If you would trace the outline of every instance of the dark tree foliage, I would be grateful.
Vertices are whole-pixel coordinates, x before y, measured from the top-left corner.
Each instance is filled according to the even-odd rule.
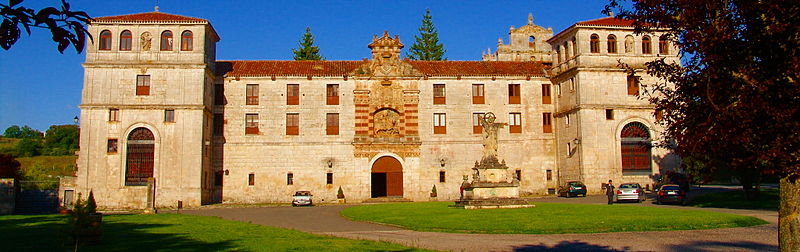
[[[21,177],[20,168],[21,164],[16,160],[15,160],[13,156],[4,154],[0,154],[0,178],[15,178],[19,179]]]
[[[694,157],[694,161],[704,161],[703,172],[711,173],[726,169],[744,178],[757,178],[764,174],[775,174],[781,178],[780,243],[781,251],[800,251],[800,186],[800,119],[800,52],[800,4],[795,0],[657,0],[639,1],[611,0],[605,11],[616,10],[620,17],[634,20],[638,30],[667,29],[671,42],[678,44],[683,61],[681,65],[658,60],[647,64],[648,73],[661,78],[663,82],[655,84],[650,99],[664,115],[662,122],[666,128],[665,136],[675,141],[674,150],[682,156]],[[756,181],[742,181],[746,189]],[[621,6],[633,6],[629,10]]]
[[[22,132],[21,133],[21,128],[17,125],[12,125],[6,129],[4,133],[4,137],[11,138],[21,138]]]
[[[44,154],[54,156],[65,155],[70,155],[78,149],[78,136],[79,134],[77,125],[52,125],[46,132],[44,143]]]
[[[423,16],[422,23],[419,29],[420,34],[415,36],[415,42],[409,49],[406,55],[406,57],[412,60],[419,60],[434,61],[447,60],[443,58],[445,51],[443,43],[439,43],[438,32],[433,24],[429,9],[426,9],[426,12]]]
[[[4,137],[11,138],[42,138],[43,134],[40,131],[33,129],[26,125],[27,126],[20,127],[16,125],[13,125],[6,129],[4,133]]]
[[[307,27],[305,32],[302,38],[299,42],[299,49],[291,49],[294,54],[294,60],[323,60],[323,58],[320,54],[320,48],[314,45],[314,38],[311,32],[310,27]]]
[[[61,8],[47,7],[37,11],[33,9],[18,5],[24,0],[9,0],[7,4],[0,4],[0,15],[3,19],[0,25],[0,45],[3,49],[8,50],[18,41],[22,33],[22,28],[30,36],[32,27],[48,29],[52,35],[52,40],[58,44],[57,49],[61,54],[71,43],[78,53],[82,52],[85,46],[87,35],[92,38],[85,28],[84,24],[88,24],[91,19],[89,15],[82,11],[70,11],[70,4],[63,0],[61,0]]]
[[[17,157],[29,157],[38,156],[42,154],[43,147],[40,139],[24,138],[16,144],[16,153]]]

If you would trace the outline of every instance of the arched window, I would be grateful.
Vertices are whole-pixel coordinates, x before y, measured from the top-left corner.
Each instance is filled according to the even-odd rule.
[[[120,34],[120,39],[119,50],[122,51],[130,51],[132,47],[132,34],[130,31],[126,30]]]
[[[146,185],[148,179],[153,177],[154,163],[155,140],[152,132],[145,128],[136,128],[129,134],[127,142],[127,147],[125,185]]]
[[[621,147],[622,169],[623,173],[628,172],[649,172],[652,170],[651,165],[651,155],[650,134],[648,128],[643,124],[639,122],[633,122],[625,125],[621,133]]]
[[[163,51],[169,51],[173,50],[173,35],[171,31],[168,30],[161,33],[161,41],[160,50]]]
[[[659,37],[659,54],[669,54],[668,42],[667,41],[666,35],[663,35]]]
[[[573,50],[572,54],[573,56],[577,56],[578,50],[578,45],[576,43],[576,39],[574,36],[571,41],[572,43],[572,50]]]
[[[651,45],[651,40],[649,36],[644,36],[642,39],[642,53],[645,54],[652,54]]]
[[[590,49],[591,53],[599,53],[599,36],[596,34],[592,34],[590,37]]]
[[[193,34],[191,31],[185,30],[181,35],[181,51],[192,51],[193,49]]]
[[[111,32],[108,30],[104,30],[100,33],[100,37],[99,50],[111,50],[111,46],[112,36]]]
[[[616,36],[612,34],[607,37],[607,49],[608,53],[617,53],[617,43]]]
[[[528,43],[529,47],[535,49],[536,45],[535,47],[535,38],[534,36],[530,36],[529,39]]]

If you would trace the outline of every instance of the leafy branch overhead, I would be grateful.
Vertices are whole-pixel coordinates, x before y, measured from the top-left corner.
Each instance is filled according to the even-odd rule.
[[[294,60],[323,60],[323,57],[319,54],[320,48],[314,45],[314,38],[311,32],[310,27],[307,27],[302,39],[299,43],[299,49],[291,49],[294,54]]]
[[[443,44],[439,42],[438,33],[432,21],[429,8],[423,17],[421,28],[418,29],[420,33],[419,35],[415,35],[415,43],[410,48],[406,56],[412,60],[421,60],[434,61],[447,60],[444,57],[445,50]]]
[[[57,49],[61,54],[71,44],[79,54],[85,47],[87,34],[92,40],[91,34],[88,33],[84,25],[89,23],[91,17],[86,13],[82,11],[70,11],[70,4],[64,0],[61,0],[61,8],[47,7],[38,11],[18,5],[24,0],[9,0],[7,4],[0,4],[0,15],[3,19],[0,25],[0,45],[3,49],[8,50],[18,41],[22,33],[22,28],[29,36],[31,33],[31,27],[38,28],[43,28],[49,30],[52,35],[52,40],[58,44]]]

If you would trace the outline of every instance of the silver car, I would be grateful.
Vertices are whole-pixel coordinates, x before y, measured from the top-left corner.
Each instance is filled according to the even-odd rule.
[[[309,206],[313,205],[312,199],[312,195],[310,191],[296,191],[294,195],[293,194],[292,206]]]
[[[620,184],[616,191],[616,201],[620,202],[621,201],[634,201],[638,203],[645,201],[645,193],[643,188],[637,183],[624,183]]]

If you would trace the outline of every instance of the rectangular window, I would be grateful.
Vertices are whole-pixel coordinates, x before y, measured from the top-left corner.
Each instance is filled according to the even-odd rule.
[[[565,125],[567,125],[567,127],[570,123],[570,114],[566,114],[565,117]]]
[[[107,144],[107,153],[117,153],[118,149],[118,140],[116,139],[108,139]]]
[[[339,85],[337,84],[327,84],[326,91],[326,104],[329,105],[339,105]]]
[[[223,114],[214,114],[213,123],[213,135],[216,136],[221,136],[223,135],[224,125],[224,121]]]
[[[484,114],[485,113],[473,113],[472,120],[473,130],[473,134],[480,134],[482,133],[481,118],[483,118]]]
[[[299,105],[299,84],[287,84],[287,105]]]
[[[551,104],[551,99],[550,84],[542,84],[542,104]]]
[[[446,134],[446,114],[444,113],[434,113],[434,134]]]
[[[521,170],[517,169],[519,170],[515,170],[515,176],[518,181],[519,181],[523,180],[520,178],[522,178],[521,174]]]
[[[606,108],[605,113],[606,120],[613,120],[614,118],[614,110],[612,109],[607,109]]]
[[[175,110],[171,109],[167,109],[169,110],[165,110],[164,118],[164,122],[175,122]]]
[[[329,113],[327,114],[326,115],[326,134],[329,135],[339,135],[339,114],[337,113]]]
[[[561,90],[561,86],[560,84],[556,84],[555,87],[557,95],[558,96],[560,97],[562,94]]]
[[[475,104],[485,104],[484,85],[485,84],[473,84],[472,87],[472,103]]]
[[[550,113],[543,113],[543,133],[551,133],[553,132],[552,127],[552,114]]]
[[[299,135],[299,114],[297,113],[290,113],[286,114],[286,135]]]
[[[136,90],[136,95],[149,95],[150,93],[150,75],[137,75]]]
[[[552,181],[552,170],[548,170],[550,169],[546,170],[546,180],[548,181]]]
[[[509,127],[510,133],[520,133],[522,132],[521,119],[521,113],[509,113]]]
[[[655,111],[655,120],[657,121],[661,121],[663,118],[663,111],[659,109]]]
[[[569,79],[570,91],[574,91],[576,88],[576,83],[575,78],[571,78]]]
[[[445,84],[433,84],[433,95],[434,99],[433,104],[446,104]]]
[[[259,133],[259,129],[258,114],[246,114],[245,121],[245,133],[246,135],[257,134]]]
[[[441,183],[445,183],[446,179],[446,175],[445,171],[440,171],[439,174],[439,182]]]
[[[520,84],[509,84],[508,86],[509,104],[520,104]]]
[[[220,84],[215,84],[214,87],[214,104],[217,105],[224,105],[224,85]]]
[[[246,105],[258,105],[259,103],[259,85],[257,84],[247,84],[246,87]]]
[[[326,174],[326,184],[330,185],[333,184],[333,173],[329,172],[327,173]]]
[[[287,173],[287,185],[293,185],[293,173]]]
[[[627,78],[627,94],[630,95],[634,96],[639,94],[639,83],[640,81],[638,76],[630,75]]]
[[[109,109],[109,114],[108,121],[111,122],[118,122],[119,120],[119,109],[111,108],[113,109]]]
[[[249,186],[253,186],[255,182],[255,177],[254,173],[250,173],[249,175],[248,173],[248,184]]]

